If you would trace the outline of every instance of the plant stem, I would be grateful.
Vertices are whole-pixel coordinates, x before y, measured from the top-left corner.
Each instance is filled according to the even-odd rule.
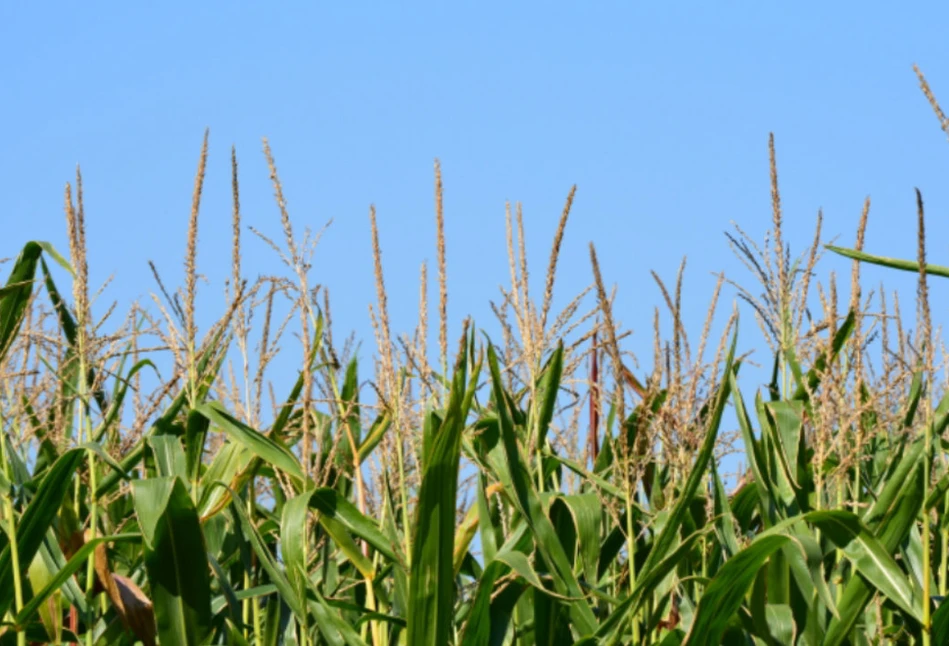
[[[924,646],[930,646],[931,639],[931,539],[930,516],[924,507],[922,515],[922,545],[923,605],[922,640]],[[924,501],[929,497],[932,459],[932,422],[930,418],[925,424],[924,441]]]
[[[941,531],[941,560],[939,576],[939,594],[945,598],[949,584],[946,579],[949,578],[949,528],[943,528]],[[944,504],[944,514],[949,514],[949,494],[947,494]]]
[[[636,566],[635,562],[636,548],[636,537],[634,533],[633,516],[634,486],[630,483],[629,473],[628,454],[625,459],[626,465],[626,526],[628,561],[629,577],[629,590],[631,595],[636,585]],[[634,644],[638,644],[640,640],[640,631],[638,615],[631,617],[632,640]]]
[[[250,623],[251,617],[251,599],[246,598],[242,600],[242,613],[243,635],[245,639],[249,639],[247,627]],[[253,491],[254,483],[254,477],[252,477],[249,484],[247,508],[248,517],[253,522],[254,507],[251,498],[250,491]],[[243,584],[244,590],[250,590],[253,586],[249,568],[243,572]]]
[[[13,569],[14,595],[14,606],[18,615],[24,606],[23,589],[19,553],[17,542],[17,534],[16,521],[11,492],[6,492],[3,497],[4,509],[4,515],[7,520],[7,533],[9,540],[11,558]],[[0,458],[2,462],[5,478],[11,482],[10,461],[6,453],[7,442],[5,436],[0,435]],[[17,629],[17,646],[26,646],[27,642],[25,631]],[[0,429],[3,425],[3,419],[0,417]]]

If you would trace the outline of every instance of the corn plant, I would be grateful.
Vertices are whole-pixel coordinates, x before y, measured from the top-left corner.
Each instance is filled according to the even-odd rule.
[[[728,239],[762,289],[721,277],[694,354],[681,313],[682,270],[672,291],[654,274],[672,321],[672,334],[663,336],[657,309],[652,372],[642,375],[622,345],[626,335],[591,245],[591,284],[558,314],[550,312],[558,258],[575,191],[571,190],[556,230],[540,303],[530,294],[522,207],[507,208],[511,284],[492,305],[498,321],[484,330],[464,320],[455,353],[449,352],[445,238],[441,170],[435,167],[439,348],[428,356],[427,270],[423,265],[419,325],[412,335],[395,336],[390,329],[376,211],[370,211],[377,298],[371,312],[378,350],[368,379],[354,345],[334,341],[329,295],[308,274],[315,237],[294,232],[272,153],[265,143],[284,239],[281,244],[253,230],[285,260],[290,277],[246,281],[241,266],[241,218],[236,154],[232,150],[234,252],[227,304],[216,323],[198,335],[197,230],[208,147],[206,135],[199,160],[185,254],[186,285],[170,294],[159,278],[154,310],[138,306],[107,335],[89,292],[81,176],[66,192],[69,260],[46,243],[27,242],[9,268],[0,291],[0,643],[353,645],[756,644],[949,644],[949,469],[949,397],[938,384],[927,280],[949,270],[926,262],[922,197],[917,197],[920,249],[917,261],[895,261],[862,250],[870,203],[863,208],[854,249],[828,248],[854,260],[850,303],[839,307],[835,278],[816,279],[821,250],[820,217],[814,243],[793,263],[783,230],[774,141],[770,142],[773,228],[764,246],[739,231]],[[860,261],[913,271],[919,276],[917,330],[905,332],[897,299],[873,306],[860,290]],[[298,323],[302,360],[289,391],[265,403],[264,392],[286,329]],[[746,385],[748,321],[757,322],[768,346],[769,383],[751,394]],[[728,283],[746,308],[729,316],[713,359],[704,356],[721,289]],[[56,284],[62,271],[72,280],[71,300]],[[823,318],[812,317],[812,289],[818,291]],[[746,467],[734,477],[722,471],[737,459]]]

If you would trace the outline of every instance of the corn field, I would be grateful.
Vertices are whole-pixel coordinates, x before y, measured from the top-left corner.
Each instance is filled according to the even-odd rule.
[[[208,148],[206,134],[198,164],[185,251],[185,285],[169,292],[156,270],[156,296],[120,318],[89,283],[81,174],[65,189],[68,259],[47,243],[27,242],[5,266],[0,297],[0,644],[447,645],[662,644],[719,645],[949,644],[949,413],[949,395],[938,379],[945,351],[931,321],[928,282],[949,276],[949,269],[926,262],[924,198],[916,193],[919,251],[915,260],[894,260],[862,249],[871,203],[865,202],[852,247],[825,245],[818,215],[813,243],[794,258],[784,238],[774,138],[770,142],[773,226],[761,244],[736,227],[726,240],[750,274],[719,278],[703,327],[690,331],[680,312],[684,262],[671,289],[655,274],[666,321],[656,308],[652,367],[644,371],[623,346],[629,333],[614,316],[614,295],[590,245],[590,285],[559,312],[552,311],[559,253],[575,192],[571,190],[556,228],[541,296],[530,293],[521,206],[506,209],[511,284],[500,289],[490,336],[466,318],[459,339],[450,339],[441,171],[435,164],[438,347],[429,350],[428,273],[422,266],[418,326],[399,336],[390,327],[376,212],[369,210],[377,294],[370,313],[376,344],[368,368],[352,339],[334,338],[329,295],[309,270],[316,237],[294,231],[272,152],[264,141],[279,217],[280,241],[254,231],[286,263],[287,276],[245,279],[237,158],[232,150],[233,264],[225,310],[199,334],[197,235]],[[918,275],[914,324],[901,314],[898,294],[862,289],[859,269],[867,262]],[[853,260],[848,299],[839,298],[835,274],[821,275],[819,262],[826,252]],[[288,392],[275,392],[272,376],[287,363],[285,345],[299,352]],[[751,393],[739,378],[754,360],[771,375],[768,386]],[[916,73],[947,134],[949,125],[921,73]],[[733,311],[718,313],[723,289],[736,295]],[[769,348],[751,356],[751,337]]]

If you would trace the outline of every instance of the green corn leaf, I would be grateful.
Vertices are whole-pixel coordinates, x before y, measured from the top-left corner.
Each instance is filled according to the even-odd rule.
[[[48,583],[30,599],[16,616],[16,623],[22,625],[29,621],[33,613],[38,611],[47,599],[64,585],[81,568],[85,567],[89,558],[97,546],[104,543],[132,542],[141,540],[141,534],[121,534],[95,538],[88,541],[75,553],[63,567],[57,569]]]
[[[563,355],[564,351],[563,344],[559,343],[557,347],[549,359],[538,380],[536,394],[539,404],[534,432],[537,450],[541,450],[544,446],[551,421],[553,416],[563,369]]]
[[[511,571],[510,558],[500,559],[494,557],[487,563],[478,582],[476,593],[462,633],[461,645],[466,646],[500,646],[503,642],[511,617],[510,609],[527,588],[527,584],[517,583],[509,586],[499,594],[495,583]],[[517,553],[522,553],[531,547],[527,524],[521,524],[497,552],[497,555]]]
[[[13,268],[8,278],[3,292],[0,296],[0,361],[2,361],[17,335],[32,293],[37,264],[42,252],[41,246],[35,242],[29,242],[24,247],[15,261]]]
[[[374,549],[391,561],[398,563],[404,562],[393,547],[392,543],[380,529],[377,523],[360,512],[356,506],[336,491],[329,488],[318,488],[309,495],[309,506],[319,513],[318,519],[329,532],[326,521],[334,521],[332,534],[338,532],[337,527],[345,530],[369,543]]]
[[[148,438],[148,444],[151,449],[158,477],[179,477],[187,481],[187,459],[178,437],[171,435],[159,435]]]
[[[936,611],[932,616],[931,638],[933,644],[949,644],[949,603],[945,600],[943,600]]]
[[[804,378],[807,384],[800,384],[792,399],[804,402],[809,401],[810,393],[816,392],[822,378],[825,373],[830,362],[835,359],[850,337],[855,327],[856,316],[854,312],[850,311],[845,319],[838,329],[831,343],[831,347],[826,351],[820,354],[812,367]]]
[[[915,590],[911,585],[905,571],[899,567],[889,551],[883,544],[860,520],[858,516],[850,512],[839,510],[809,512],[803,519],[815,525],[839,547],[856,568],[863,578],[903,610],[918,621],[922,621],[922,595],[920,590]]]
[[[135,363],[124,376],[120,379],[114,395],[101,421],[93,432],[92,437],[95,442],[101,442],[102,437],[109,429],[113,428],[119,418],[127,392],[133,377],[145,367],[149,367],[157,371],[155,366],[148,358]]]
[[[707,423],[704,440],[696,457],[688,478],[669,516],[669,520],[655,540],[641,571],[646,573],[664,558],[679,534],[683,521],[696,494],[705,477],[706,469],[712,457],[723,413],[728,400],[732,381],[731,376],[734,369],[734,358],[737,341],[737,324],[725,363],[725,374],[728,378],[723,381],[716,396],[714,409]]]
[[[735,555],[740,549],[731,507],[722,482],[719,476],[714,459],[709,466],[713,476],[714,490],[713,509],[715,517],[715,530],[724,551],[726,559]]]
[[[20,569],[24,572],[40,548],[67,492],[72,487],[74,475],[82,461],[85,451],[78,448],[66,452],[56,461],[43,478],[37,490],[23,514],[17,526],[16,541]],[[14,564],[7,534],[3,533],[0,536],[0,590],[8,591],[0,595],[0,616],[4,615],[13,601],[13,595],[7,593],[13,589],[13,572]]]
[[[721,638],[730,620],[744,601],[745,594],[751,586],[760,569],[770,557],[787,545],[797,545],[798,549],[805,549],[793,537],[782,534],[768,534],[761,536],[723,565],[716,576],[711,581],[700,601],[690,629],[683,644],[687,646],[718,646],[722,643]]]
[[[283,505],[281,521],[281,555],[288,579],[299,596],[305,597],[307,586],[308,569],[305,556],[307,536],[307,512],[309,508],[309,496],[304,494],[286,501]]]
[[[282,438],[283,432],[288,424],[303,390],[305,382],[304,371],[300,370],[295,383],[271,427],[270,434],[274,439]],[[318,313],[311,346],[311,353],[304,370],[312,370],[313,364],[322,346],[324,318],[322,313]]]
[[[229,646],[250,646],[250,643],[245,639],[232,618],[229,617],[224,619],[227,631],[228,643]]]
[[[893,269],[908,271],[919,274],[919,263],[915,261],[903,260],[870,254],[864,252],[832,245],[825,245],[825,248],[832,252],[852,259]],[[945,277],[949,277],[949,267],[932,264],[926,262],[926,271],[927,275]]]
[[[593,584],[597,577],[597,567],[600,551],[600,529],[602,521],[603,511],[602,503],[596,494],[572,494],[570,495],[558,495],[553,504],[562,503],[569,513],[576,529],[578,552],[580,558],[581,570],[588,583]]]
[[[514,501],[533,532],[537,547],[552,576],[555,590],[558,594],[575,600],[569,605],[574,628],[582,637],[596,631],[596,622],[591,608],[584,598],[571,566],[552,524],[542,510],[538,496],[533,487],[531,478],[522,456],[505,392],[496,354],[489,341],[488,346],[488,359],[492,377],[494,400],[498,410],[498,418],[510,482],[505,482],[505,491],[514,491]]]
[[[467,383],[467,344],[463,344],[455,367],[446,415],[436,431],[430,431],[426,441],[429,447],[424,453],[423,472],[414,522],[409,590],[407,628],[407,645],[412,646],[439,646],[449,642],[452,625],[452,612],[455,596],[453,557],[455,538],[455,508],[462,433],[464,429],[467,411],[463,409]]]
[[[250,427],[231,415],[219,404],[214,401],[198,406],[195,410],[205,416],[225,433],[231,440],[244,446],[265,462],[282,471],[292,478],[302,487],[303,477],[303,470],[297,458],[286,448],[269,437]]]
[[[745,404],[734,375],[727,375],[731,390],[744,445],[746,457],[756,485],[755,489],[759,499],[759,513],[766,527],[776,522],[776,506],[771,502],[777,499],[776,487],[771,478],[763,451],[759,441],[755,436]]]
[[[387,412],[379,415],[373,423],[363,442],[358,448],[359,462],[361,465],[375,449],[383,438],[391,426],[391,418]]]
[[[40,263],[44,277],[45,286],[60,323],[60,325],[69,347],[68,353],[63,363],[74,361],[78,350],[78,329],[77,324],[59,292],[44,260],[40,258]],[[101,388],[90,389],[97,382],[95,367],[89,366],[86,378],[86,392],[91,390],[93,399],[99,407],[100,412],[105,412],[109,405],[104,392]]]
[[[208,560],[220,588],[223,596],[227,604],[229,620],[239,624],[241,617],[241,609],[240,602],[235,591],[230,582],[227,574],[224,569],[215,557],[209,551],[208,556]],[[214,601],[212,599],[212,613],[217,614]]]
[[[181,389],[164,411],[155,421],[145,434],[126,454],[120,461],[122,472],[127,473],[142,460],[146,452],[147,441],[150,436],[166,434],[167,429],[171,427],[186,404],[189,396],[188,389]],[[198,394],[203,398],[215,379],[219,371],[225,355],[221,353],[206,352],[201,353],[196,366],[198,374],[203,375]],[[117,472],[113,471],[105,475],[100,482],[96,492],[96,497],[100,498],[113,490],[121,477]],[[216,347],[222,337],[220,333],[212,339],[211,346]]]
[[[618,632],[627,618],[635,615],[661,584],[666,577],[685,559],[689,556],[699,538],[707,534],[708,528],[689,535],[685,538],[658,563],[650,569],[642,573],[637,579],[636,586],[633,590],[613,611],[599,626],[595,636],[605,643],[616,643]]]
[[[216,454],[202,477],[202,493],[198,507],[199,513],[203,520],[225,508],[228,500],[228,491],[224,488],[213,486],[213,483],[220,482],[227,484],[232,490],[240,490],[244,482],[250,475],[248,467],[253,459],[253,454],[241,444],[234,442],[227,442]]]
[[[145,544],[145,564],[161,642],[179,644],[204,644],[211,638],[210,572],[203,536],[195,508],[183,482],[178,477],[160,477],[133,482],[132,493],[135,507]]]
[[[865,522],[883,546],[886,553],[893,554],[916,521],[923,504],[925,475],[920,458],[922,454],[922,442],[916,442],[914,447],[904,455],[895,477],[890,480],[882,493],[864,518]],[[825,641],[826,646],[837,646],[847,640],[873,594],[873,586],[861,577],[852,577],[845,585],[841,601],[838,605],[839,617],[832,620],[827,629]]]
[[[257,556],[260,564],[279,593],[282,600],[290,609],[299,621],[305,624],[308,619],[306,608],[305,597],[301,596],[291,583],[284,569],[271,552],[247,512],[245,504],[232,489],[229,493],[232,500],[231,509],[235,512],[245,540],[249,543],[251,548]],[[219,482],[216,486],[227,487]]]
[[[338,613],[333,610],[315,587],[311,585],[311,590],[315,598],[309,602],[309,606],[314,616],[316,625],[326,642],[334,646],[366,646],[366,642],[362,640],[351,625],[340,617]]]
[[[209,424],[208,418],[192,409],[188,414],[185,429],[185,450],[187,479],[194,484],[199,480],[205,441],[207,435]]]

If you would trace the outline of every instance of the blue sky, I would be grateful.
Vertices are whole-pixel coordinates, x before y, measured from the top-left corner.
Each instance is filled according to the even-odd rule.
[[[619,284],[617,315],[637,332],[628,346],[649,361],[652,307],[661,301],[649,269],[672,281],[682,257],[689,256],[684,297],[687,327],[698,335],[716,272],[748,280],[722,236],[733,219],[759,239],[771,222],[766,138],[775,132],[788,238],[795,250],[809,243],[817,208],[825,209],[825,232],[850,246],[865,195],[873,199],[866,249],[905,258],[915,255],[914,186],[922,188],[929,215],[930,261],[946,263],[949,146],[916,83],[912,63],[921,65],[937,95],[949,107],[949,56],[945,36],[949,7],[936,2],[916,11],[884,3],[795,3],[791,9],[772,3],[555,3],[361,3],[199,3],[61,5],[5,3],[0,9],[1,117],[6,126],[0,165],[3,206],[0,257],[14,255],[26,239],[46,239],[66,250],[62,190],[80,162],[84,173],[92,280],[115,278],[101,304],[144,299],[153,286],[146,260],[154,260],[168,283],[180,284],[193,179],[202,133],[209,126],[211,149],[200,227],[199,265],[210,283],[201,287],[207,321],[218,316],[230,260],[229,148],[235,144],[241,165],[243,221],[275,236],[281,231],[259,138],[269,136],[295,224],[318,229],[332,218],[317,253],[313,279],[331,287],[335,325],[371,343],[366,306],[374,300],[368,217],[369,203],[377,205],[393,327],[405,332],[416,324],[419,264],[435,260],[432,161],[443,161],[452,337],[465,313],[489,324],[488,302],[508,279],[504,235],[504,202],[523,201],[535,289],[540,291],[549,245],[566,194],[575,182],[579,188],[563,249],[555,302],[562,304],[591,281],[587,244],[596,243],[606,282]],[[280,272],[274,253],[245,233],[244,268],[250,275]],[[867,269],[868,280],[912,291],[912,278]],[[761,346],[756,328],[746,315],[742,347]],[[849,262],[828,256],[822,270],[849,276]],[[735,292],[725,290],[726,309]]]

